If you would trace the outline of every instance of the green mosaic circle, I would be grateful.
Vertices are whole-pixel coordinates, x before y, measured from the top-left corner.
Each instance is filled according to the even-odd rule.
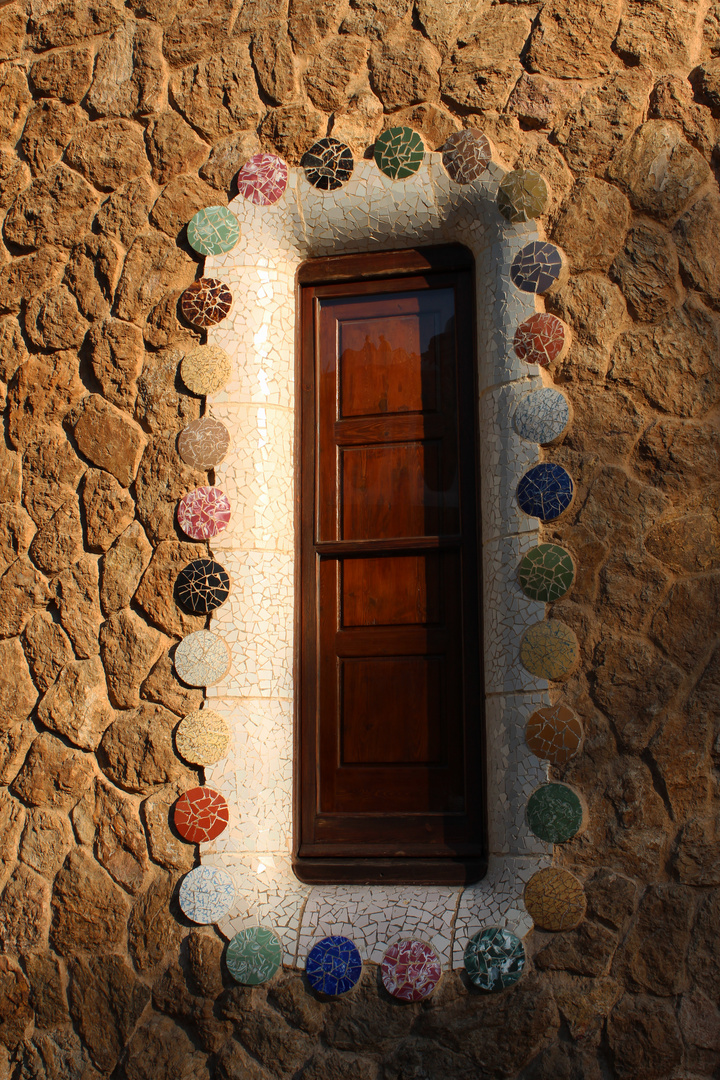
[[[545,209],[548,199],[548,189],[544,178],[532,169],[519,169],[508,173],[500,183],[497,195],[497,205],[500,212],[510,223],[520,223],[539,217]]]
[[[568,841],[577,834],[583,824],[583,808],[579,797],[569,786],[558,783],[548,783],[535,790],[528,800],[527,809],[527,822],[533,833],[540,839],[549,843],[562,843]]]
[[[404,126],[390,127],[378,137],[375,143],[374,154],[376,164],[383,173],[392,179],[404,179],[416,173],[423,161],[425,150],[421,136],[411,128]]]
[[[221,254],[230,251],[238,242],[240,235],[240,229],[236,216],[225,206],[212,206],[200,210],[191,219],[187,227],[188,241],[195,251],[203,255]]]
[[[521,561],[518,572],[518,578],[521,589],[531,599],[541,602],[552,602],[561,598],[572,585],[574,578],[574,565],[571,555],[560,546],[551,544],[542,544],[526,553]]]
[[[537,678],[549,680],[557,680],[568,676],[575,666],[579,655],[579,645],[574,631],[564,623],[555,619],[548,619],[532,625],[525,633],[520,644],[520,659],[524,667]]]
[[[516,983],[522,975],[525,964],[525,951],[521,940],[512,932],[500,927],[491,927],[475,934],[466,947],[464,954],[464,964],[469,977],[473,984],[486,991],[499,991]]]
[[[226,964],[229,971],[235,980],[244,985],[258,985],[267,981],[275,974],[282,961],[282,947],[277,935],[270,929],[263,927],[254,927],[241,931],[235,935],[227,947]]]

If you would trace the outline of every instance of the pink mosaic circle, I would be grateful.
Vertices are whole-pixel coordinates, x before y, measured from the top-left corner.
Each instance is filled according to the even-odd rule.
[[[177,516],[180,527],[190,538],[198,540],[206,540],[223,531],[230,521],[231,511],[230,502],[222,490],[216,487],[203,486],[195,489],[183,497],[179,504]]]
[[[269,205],[277,202],[286,189],[288,177],[288,168],[285,162],[277,156],[266,153],[257,153],[242,167],[237,176],[238,194],[258,205]]]
[[[421,1001],[432,993],[441,977],[441,964],[439,956],[432,946],[418,939],[405,939],[390,946],[385,953],[381,965],[381,974],[384,986],[389,993],[400,1000],[411,1002]]]
[[[561,357],[566,350],[568,339],[567,327],[560,319],[550,313],[536,312],[517,327],[514,339],[514,348],[517,356],[529,364],[537,364],[544,366]]]

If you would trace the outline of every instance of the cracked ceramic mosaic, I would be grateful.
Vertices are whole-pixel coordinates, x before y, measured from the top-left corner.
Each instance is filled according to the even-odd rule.
[[[560,867],[548,867],[540,870],[531,878],[526,887],[524,895],[525,906],[534,923],[542,929],[555,932],[574,929],[582,922],[586,911],[586,898],[582,884],[572,873]]]
[[[309,183],[320,190],[327,191],[334,191],[349,180],[354,168],[354,159],[349,147],[335,138],[326,137],[315,143],[304,155],[301,163]]]
[[[187,714],[180,723],[175,733],[175,745],[180,756],[189,763],[204,766],[211,766],[226,756],[230,739],[230,732],[224,719],[216,712],[210,709],[200,709]]]
[[[421,136],[410,127],[390,127],[377,138],[374,148],[374,159],[381,172],[392,179],[404,180],[417,172],[424,159],[424,146]]]
[[[229,819],[228,804],[224,797],[212,788],[207,786],[197,786],[184,793],[175,805],[173,820],[176,830],[185,841],[195,844],[209,842],[221,834],[227,826]]]
[[[226,284],[220,280],[208,277],[202,277],[187,288],[182,294],[180,303],[183,316],[192,326],[202,329],[215,325],[227,317],[232,305],[232,293]]]
[[[286,163],[277,156],[266,153],[256,153],[240,170],[237,177],[237,188],[240,196],[260,206],[272,205],[278,201],[284,193],[288,183],[288,169]]]
[[[469,184],[483,176],[492,158],[492,147],[486,136],[476,128],[470,128],[451,134],[440,150],[443,164],[448,174],[457,184]]]
[[[558,248],[546,241],[534,241],[526,246],[516,255],[511,268],[511,277],[515,286],[524,292],[542,294],[550,290],[560,279],[563,269],[563,258]]]
[[[231,875],[222,868],[207,866],[199,866],[190,871],[182,880],[179,892],[179,900],[180,908],[188,919],[199,924],[209,924],[217,921],[229,910],[235,900],[235,891]]]
[[[578,752],[582,744],[583,736],[583,729],[579,719],[572,710],[561,704],[541,708],[532,713],[526,725],[526,743],[531,752],[541,759],[546,760],[553,764],[564,764]]]
[[[561,436],[569,423],[570,413],[568,401],[562,393],[551,387],[543,387],[532,392],[521,399],[515,411],[513,421],[515,429],[520,437],[544,445],[549,445]]]
[[[520,939],[512,932],[502,927],[489,927],[475,934],[471,939],[464,952],[464,965],[471,982],[480,989],[488,991],[500,991],[516,983],[522,975],[526,961],[524,948]]]
[[[527,552],[523,557],[518,568],[518,581],[523,592],[531,599],[544,603],[553,602],[564,596],[574,581],[574,565],[571,555],[559,545],[549,544],[541,544]]]
[[[200,210],[192,217],[187,227],[188,242],[194,250],[203,255],[221,254],[230,251],[237,243],[241,234],[236,216],[225,206],[212,206]]]
[[[221,681],[227,673],[231,657],[230,650],[224,640],[210,631],[202,630],[188,635],[176,647],[174,659],[175,670],[180,679],[188,685],[202,687],[210,686]]]
[[[569,349],[570,339],[569,329],[564,322],[554,315],[546,312],[536,312],[520,324],[515,332],[513,344],[516,355],[527,363],[546,367],[552,362],[562,359]]]
[[[228,430],[223,423],[208,416],[203,416],[189,424],[180,434],[178,441],[178,453],[184,462],[194,468],[205,470],[213,468],[223,460],[229,448],[230,442]]]
[[[241,931],[232,938],[226,952],[225,960],[228,971],[238,983],[251,986],[259,985],[271,979],[282,963],[282,946],[276,934],[266,927],[257,926]]]
[[[386,951],[380,966],[381,978],[386,991],[397,999],[407,1002],[418,1002],[429,996],[435,988],[441,977],[442,967],[438,954],[431,945],[421,939],[404,939],[391,945]]]
[[[178,524],[185,534],[194,540],[208,540],[227,528],[231,515],[230,501],[219,487],[201,486],[187,493],[181,500],[178,506],[177,515]]]
[[[305,968],[308,981],[314,990],[328,996],[338,996],[351,990],[358,980],[362,970],[362,960],[356,945],[347,937],[336,935],[324,938],[313,947],[307,957]]]
[[[564,843],[571,839],[581,830],[583,823],[583,806],[577,793],[567,785],[559,783],[548,783],[537,789],[528,801],[527,816],[529,827],[541,839],[549,843]]]
[[[575,667],[578,659],[579,648],[576,636],[571,628],[559,620],[547,619],[530,627],[523,636],[520,647],[520,659],[524,667],[532,674],[539,678],[550,680],[557,680],[567,677]]]
[[[509,221],[513,223],[523,222],[539,217],[546,208],[548,197],[547,184],[541,175],[530,169],[519,169],[508,173],[500,183],[497,196],[497,203],[500,213]]]
[[[194,614],[208,614],[219,607],[227,600],[230,590],[230,578],[223,566],[213,560],[205,559],[198,559],[185,566],[176,579],[175,591],[178,601],[185,610]]]
[[[543,462],[530,469],[522,478],[517,488],[517,500],[521,510],[530,517],[536,517],[544,521],[551,521],[560,516],[569,506],[573,499],[574,486],[570,474],[559,464]]]
[[[181,362],[180,373],[185,386],[194,393],[201,396],[214,394],[223,387],[230,377],[231,369],[230,358],[225,350],[213,345],[198,346],[186,354]],[[215,437],[222,440],[221,434],[217,433]],[[207,433],[207,424],[202,432]]]

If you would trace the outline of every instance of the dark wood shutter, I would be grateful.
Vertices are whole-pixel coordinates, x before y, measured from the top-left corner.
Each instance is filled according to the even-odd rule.
[[[484,870],[484,787],[476,497],[476,394],[473,349],[473,286],[471,269],[433,271],[432,253],[405,253],[390,258],[425,271],[367,281],[368,275],[389,272],[381,256],[324,261],[315,273],[364,279],[302,286],[300,587],[299,812],[296,872],[306,881],[462,881],[479,878]]]

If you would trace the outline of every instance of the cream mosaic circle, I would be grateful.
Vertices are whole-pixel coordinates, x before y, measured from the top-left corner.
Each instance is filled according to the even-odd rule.
[[[223,718],[216,712],[210,709],[192,711],[184,717],[175,733],[175,743],[178,754],[187,762],[205,767],[214,764],[227,755],[230,737],[230,732]]]
[[[547,619],[528,628],[521,641],[520,650],[520,659],[524,667],[535,677],[548,680],[556,680],[566,678],[572,671],[576,665],[579,653],[579,647],[576,635],[571,628],[559,620]]]
[[[539,871],[531,877],[525,889],[524,897],[525,907],[536,925],[543,929],[554,932],[573,929],[579,925],[585,915],[586,907],[586,899],[582,883],[567,870],[556,867],[549,867]]]
[[[211,686],[221,681],[228,672],[232,660],[229,648],[225,641],[217,635],[207,630],[201,630],[186,636],[177,646],[174,659],[175,670],[179,678],[189,686]]]
[[[204,345],[196,348],[185,354],[180,366],[180,371],[182,379],[188,389],[197,395],[204,396],[214,394],[224,386],[230,376],[231,368],[230,358],[224,350],[216,346]]]

